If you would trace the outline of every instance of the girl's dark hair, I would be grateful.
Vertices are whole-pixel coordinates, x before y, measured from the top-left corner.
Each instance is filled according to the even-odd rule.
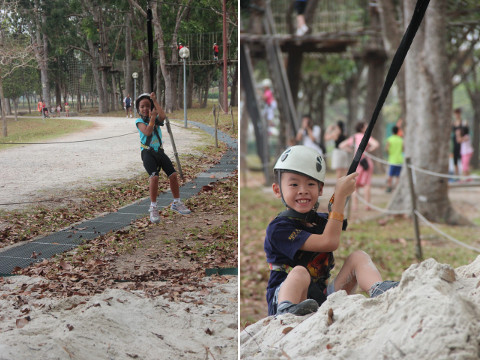
[[[337,125],[341,131],[341,134],[344,134],[345,132],[345,125],[343,121],[339,120],[337,121]]]
[[[464,136],[469,134],[469,127],[467,126],[462,126],[461,131],[461,135]]]
[[[355,127],[356,132],[362,132],[365,125],[365,122],[361,121],[357,123]]]

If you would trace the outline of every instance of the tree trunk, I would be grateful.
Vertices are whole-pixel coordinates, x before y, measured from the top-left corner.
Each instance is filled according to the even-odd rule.
[[[112,80],[112,110],[115,111],[118,109],[118,101],[120,95],[121,97],[121,94],[117,94],[116,89],[116,81],[115,74],[113,73],[111,74]]]
[[[471,103],[473,107],[474,114],[472,130],[473,134],[472,139],[472,145],[474,150],[473,155],[471,160],[471,164],[474,169],[479,169],[479,163],[480,141],[480,92],[478,91],[474,93],[473,98],[471,98]]]
[[[34,35],[35,37],[34,42],[37,44],[34,48],[35,56],[37,60],[40,70],[41,81],[42,87],[42,99],[45,103],[48,108],[50,108],[50,93],[48,75],[48,38],[46,34],[42,32],[42,29],[45,28],[46,22],[46,14],[39,9],[39,4],[38,0],[35,0],[34,5],[36,14],[41,13],[40,18],[35,15],[35,31]]]
[[[31,114],[31,109],[30,98],[27,94],[26,96],[28,108],[28,113]]]
[[[92,70],[93,75],[96,86],[97,91],[99,98],[99,113],[105,113],[104,109],[105,105],[104,98],[103,94],[104,94],[102,82],[101,77],[98,70],[99,66],[98,61],[95,56],[95,47],[91,39],[87,39],[87,43],[89,50],[90,56],[92,60],[91,64]],[[77,110],[79,111],[81,107],[81,102],[79,99],[77,106]],[[77,96],[80,100],[81,98],[80,89]]]
[[[165,112],[169,113],[178,108],[176,93],[176,75],[178,70],[176,66],[167,67],[167,59],[163,29],[159,17],[157,5],[152,7],[153,20],[152,20],[155,32],[155,37],[157,41],[160,66],[164,80],[165,88]],[[192,3],[192,0],[188,0],[185,7],[178,7],[177,14],[175,21],[175,26],[170,44],[171,51],[171,57],[170,61],[173,65],[178,62],[178,51],[176,50],[177,38],[177,34],[181,23],[186,14],[187,7]],[[139,10],[146,16],[146,13],[140,8]],[[135,2],[133,0],[129,0],[131,4]],[[135,7],[139,8],[138,3]]]
[[[380,21],[382,28],[382,32],[384,47],[390,59],[392,59],[400,43],[403,32],[398,19],[402,19],[401,5],[395,5],[394,0],[378,0],[379,7]],[[406,110],[405,99],[405,74],[404,67],[402,66],[395,81],[397,87],[399,100],[401,109],[401,118],[405,119]]]
[[[99,113],[106,113],[109,111],[110,107],[108,93],[108,70],[104,68],[101,72],[101,90],[100,97],[103,97],[103,107],[99,107]]]
[[[2,125],[3,130],[2,133],[3,137],[7,137],[8,133],[7,128],[7,119],[5,109],[6,108],[3,87],[3,79],[0,75],[0,103],[1,109]]]
[[[358,111],[359,103],[358,105],[359,91],[359,82],[363,68],[363,61],[359,60],[355,60],[357,66],[356,67],[357,71],[351,77],[346,80],[345,85],[345,95],[347,102],[347,107],[348,109],[346,122],[345,126],[345,130],[346,134],[350,134],[354,132],[355,124],[358,120]]]
[[[187,80],[187,108],[192,108],[193,104],[193,97],[194,77],[194,73],[192,67],[192,65],[189,65],[189,68]]]
[[[131,30],[132,18],[132,13],[128,12],[126,17],[125,40],[125,94],[120,94],[121,98],[128,95],[134,96],[133,82],[132,75],[132,55],[131,51],[132,43],[132,34]]]
[[[407,111],[406,115],[407,123],[405,138],[405,155],[411,158],[412,165],[427,170],[444,174],[448,174],[449,143],[452,106],[452,95],[449,69],[445,46],[446,30],[446,0],[434,0],[430,4],[423,23],[418,32],[413,42],[405,63],[406,77],[406,96]],[[467,224],[467,220],[452,208],[448,195],[448,183],[447,179],[416,172],[415,192],[417,196],[417,210],[430,221],[452,224]],[[399,184],[389,207],[393,209],[406,209],[411,208],[406,172],[404,169]],[[410,20],[415,4],[414,0],[406,0],[405,5],[405,18]]]
[[[232,107],[238,106],[238,98],[237,94],[238,86],[238,61],[235,66],[234,72],[233,75],[231,90],[231,98],[230,102]]]
[[[13,99],[14,105],[14,117],[15,121],[18,121],[18,98],[14,98],[16,99]]]

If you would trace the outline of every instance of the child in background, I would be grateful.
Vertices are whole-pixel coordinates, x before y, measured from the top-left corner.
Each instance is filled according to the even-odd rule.
[[[403,138],[399,134],[399,130],[400,130],[398,126],[394,126],[392,129],[392,135],[387,138],[386,145],[386,149],[388,153],[389,173],[387,183],[387,187],[386,192],[391,192],[393,188],[397,186],[398,184],[403,162]],[[392,189],[392,181],[395,176],[395,183]]]
[[[341,230],[345,227],[343,214],[346,199],[355,189],[356,173],[338,179],[335,189],[335,199],[330,213],[317,213],[318,197],[322,195],[325,176],[325,161],[314,149],[299,145],[287,149],[279,158],[274,168],[275,173],[274,194],[287,206],[287,211],[280,213],[267,227],[264,249],[271,270],[267,288],[268,315],[276,315],[291,313],[297,315],[305,315],[316,311],[329,295],[338,290],[344,290],[349,294],[354,293],[357,285],[373,298],[398,285],[398,282],[383,281],[379,272],[366,253],[358,250],[348,256],[335,279],[329,282],[330,272],[334,266],[333,252],[339,247]]]
[[[462,126],[460,130],[456,134],[456,139],[460,146],[460,151],[462,170],[462,176],[470,176],[470,171],[469,169],[470,165],[470,161],[474,151],[471,142],[469,132],[469,126]]]

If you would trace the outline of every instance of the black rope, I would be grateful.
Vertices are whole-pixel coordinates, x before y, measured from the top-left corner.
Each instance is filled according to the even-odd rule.
[[[149,59],[150,73],[149,71],[150,79],[150,91],[153,92],[154,90],[153,86],[154,84],[154,72],[153,65],[154,67],[153,52],[153,37],[152,20],[153,18],[152,11],[149,7],[147,10],[147,28],[148,50]]]
[[[430,0],[418,0],[411,20],[409,25],[394,56],[391,64],[383,87],[370,121],[354,157],[347,174],[351,174],[356,171],[357,168],[370,138],[377,119],[380,112],[391,87],[401,67],[412,42],[421,23],[427,8]]]
[[[136,132],[130,132],[132,133],[120,134],[122,135],[117,135],[101,138],[93,139],[89,139],[73,141],[64,141],[42,142],[0,142],[1,145],[27,145],[34,144],[38,145],[59,144],[66,144],[77,143],[95,141],[99,141],[114,138],[121,137],[134,134],[138,133]]]

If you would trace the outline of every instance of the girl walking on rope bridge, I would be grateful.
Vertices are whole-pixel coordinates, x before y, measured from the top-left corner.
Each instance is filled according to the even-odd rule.
[[[166,117],[165,113],[157,101],[154,91],[150,95],[146,93],[140,95],[136,100],[135,105],[140,118],[136,118],[136,125],[140,135],[140,141],[141,155],[145,169],[150,176],[149,181],[149,189],[151,204],[149,209],[151,222],[156,223],[160,221],[157,205],[159,174],[161,168],[165,172],[169,179],[171,189],[174,199],[171,209],[185,215],[191,212],[181,201],[180,197],[178,177],[173,165],[171,161],[164,151],[163,147],[161,130],[158,126],[162,126]]]

